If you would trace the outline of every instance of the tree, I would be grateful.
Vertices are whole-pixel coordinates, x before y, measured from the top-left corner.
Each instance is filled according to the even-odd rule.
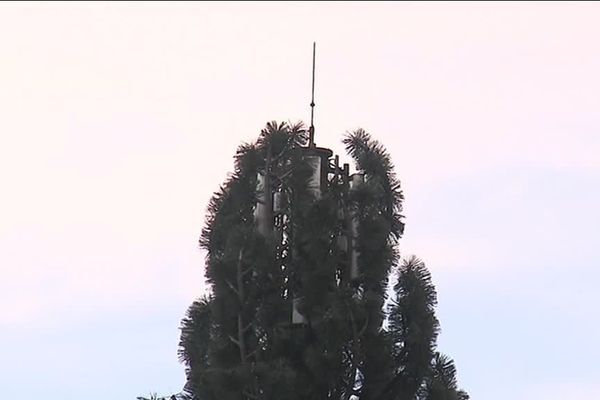
[[[403,195],[390,157],[384,147],[363,130],[347,134],[343,142],[349,155],[354,159],[357,173],[350,175],[348,164],[339,165],[339,158],[328,149],[317,147],[303,125],[271,122],[262,131],[257,142],[240,146],[235,156],[234,171],[209,203],[207,220],[200,239],[200,246],[207,251],[205,274],[211,289],[210,295],[193,303],[182,323],[179,357],[187,366],[186,393],[197,400],[311,399],[409,400],[468,399],[467,394],[457,389],[453,363],[435,352],[439,325],[434,313],[436,294],[429,273],[423,263],[413,257],[400,263],[397,245],[404,229],[402,210]],[[386,306],[388,279],[395,274],[396,282],[390,304]]]

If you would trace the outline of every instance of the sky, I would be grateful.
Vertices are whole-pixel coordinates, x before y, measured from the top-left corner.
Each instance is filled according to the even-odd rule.
[[[478,400],[552,400],[600,398],[599,293],[600,203],[600,4],[579,2],[483,3],[128,3],[5,3],[0,6],[0,388],[7,399],[130,399],[153,392],[164,395],[180,391],[185,381],[184,367],[177,361],[178,325],[192,301],[203,294],[203,253],[197,243],[209,198],[233,169],[233,156],[239,143],[254,140],[267,122],[309,120],[312,42],[317,41],[315,141],[345,157],[341,143],[344,132],[363,127],[386,146],[393,158],[405,195],[406,232],[399,245],[403,256],[418,255],[431,270],[438,293],[439,349],[456,360],[460,386]]]

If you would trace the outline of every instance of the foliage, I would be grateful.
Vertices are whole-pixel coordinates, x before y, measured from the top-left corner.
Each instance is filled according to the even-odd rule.
[[[397,244],[404,231],[402,208],[403,195],[390,156],[384,147],[363,130],[347,134],[343,142],[365,180],[349,185],[349,177],[341,174],[341,168],[328,166],[327,182],[317,194],[311,186],[312,168],[309,161],[319,150],[307,147],[307,132],[303,125],[271,122],[262,131],[257,142],[240,146],[235,156],[234,172],[210,201],[199,245],[207,251],[205,272],[212,294],[193,303],[182,322],[179,358],[187,367],[186,393],[198,400],[288,399],[292,400],[337,399],[384,400],[465,400],[469,396],[457,389],[454,362],[435,352],[439,325],[435,316],[436,294],[428,271],[422,262],[413,257],[400,263]],[[262,232],[255,222],[255,211],[264,206],[272,212],[270,188],[275,188],[285,200],[280,213],[267,215],[273,226]],[[386,298],[388,280],[395,273],[396,282],[391,300]],[[293,311],[303,316],[303,323],[292,323]],[[352,254],[356,256],[356,271],[352,270]],[[338,245],[343,239],[351,247]]]

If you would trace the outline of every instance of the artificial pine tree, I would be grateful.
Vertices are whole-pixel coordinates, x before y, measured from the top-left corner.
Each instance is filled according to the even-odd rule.
[[[195,400],[466,400],[469,395],[457,389],[454,363],[435,351],[439,327],[434,311],[436,294],[427,268],[415,257],[400,263],[397,244],[404,230],[401,213],[403,196],[388,152],[362,129],[348,134],[343,141],[358,170],[350,176],[348,163],[341,166],[330,150],[314,145],[312,128],[307,132],[302,124],[268,123],[255,143],[241,145],[235,156],[235,171],[210,201],[206,225],[202,232],[200,246],[207,251],[205,274],[211,289],[209,295],[193,303],[182,323],[179,357],[187,366],[186,392]],[[389,279],[394,274],[397,281],[390,299],[386,297]]]

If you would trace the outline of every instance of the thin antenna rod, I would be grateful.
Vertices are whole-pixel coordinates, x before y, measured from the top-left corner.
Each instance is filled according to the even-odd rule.
[[[315,69],[316,47],[316,42],[313,42],[313,53],[312,76],[312,94],[310,106],[311,108],[311,124],[309,130],[309,147],[313,147],[315,145],[314,142],[314,108],[315,104],[314,102],[315,80]]]

